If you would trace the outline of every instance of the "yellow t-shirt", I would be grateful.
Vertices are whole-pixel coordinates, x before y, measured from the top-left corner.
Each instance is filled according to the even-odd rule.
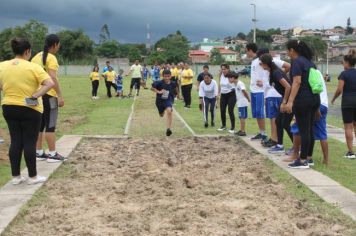
[[[171,72],[172,77],[174,77],[178,78],[179,76],[179,72],[178,68],[173,68],[172,67]]]
[[[163,79],[163,71],[165,70],[161,69],[160,72],[160,78]]]
[[[3,93],[2,105],[10,105],[23,106],[31,108],[39,112],[43,113],[43,108],[42,99],[38,98],[38,106],[27,106],[24,98],[30,98],[38,89],[42,83],[42,82],[46,80],[51,78],[42,67],[34,63],[21,59],[11,59],[13,60],[6,61],[0,64],[0,84],[2,85]]]
[[[93,81],[100,80],[100,76],[98,72],[92,72],[90,75],[90,79]]]
[[[46,63],[47,64],[43,65],[42,57],[43,59],[43,52],[39,52],[39,53],[35,55],[31,61],[39,65],[44,68],[48,73],[49,70],[53,70],[57,72],[58,72],[59,68],[59,65],[57,59],[53,54],[49,53],[48,53],[46,61]],[[55,97],[57,97],[57,95],[56,91],[52,88],[46,93],[49,95]],[[58,81],[58,76],[57,79]]]
[[[116,72],[114,71],[109,72],[111,71],[109,71],[107,71],[104,73],[103,74],[105,77],[106,75],[107,81],[112,82],[114,81],[116,76]]]
[[[182,71],[181,80],[181,85],[188,85],[193,83],[193,78],[194,74],[192,70],[190,69],[185,69]]]

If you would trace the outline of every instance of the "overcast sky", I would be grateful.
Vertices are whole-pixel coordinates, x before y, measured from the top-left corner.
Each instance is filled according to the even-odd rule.
[[[193,42],[199,42],[203,37],[216,38],[222,38],[229,35],[235,35],[241,31],[246,33],[252,28],[252,21],[253,9],[250,3],[256,3],[257,9],[258,28],[290,28],[296,26],[301,26],[305,28],[326,28],[338,25],[345,26],[347,17],[351,17],[352,25],[356,26],[356,0],[249,0],[135,0],[44,0],[0,0],[0,30],[10,26],[23,25],[28,19],[36,19],[48,25],[51,32],[55,32],[61,29],[82,29],[97,42],[101,26],[107,23],[111,32],[112,37],[122,42],[145,42],[146,34],[146,24],[149,23],[151,28],[152,42],[179,29],[185,35]]]

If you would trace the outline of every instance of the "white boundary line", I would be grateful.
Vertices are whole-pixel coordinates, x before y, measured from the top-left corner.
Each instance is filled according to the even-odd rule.
[[[134,111],[135,101],[137,100],[137,96],[135,96],[133,100],[133,102],[131,108],[131,112],[127,121],[125,128],[124,135],[129,135],[129,132],[131,124]]]
[[[173,108],[174,112],[178,118],[191,133],[193,136],[197,136],[196,135],[195,131],[191,128],[183,118],[178,112],[175,108]]]

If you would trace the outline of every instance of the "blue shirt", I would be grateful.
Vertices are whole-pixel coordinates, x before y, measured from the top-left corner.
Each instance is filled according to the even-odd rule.
[[[143,69],[143,74],[144,78],[147,78],[149,75],[149,70],[146,68]]]
[[[109,72],[108,66],[105,66],[103,69],[103,73],[107,72],[108,70]]]
[[[160,78],[160,71],[159,67],[154,67],[154,78]]]
[[[312,92],[311,88],[308,81],[309,73],[310,68],[316,68],[315,64],[310,61],[304,57],[303,56],[299,56],[299,57],[295,59],[292,61],[290,74],[292,82],[293,82],[293,77],[297,76],[301,76],[301,83],[297,95],[295,99],[301,99],[307,97],[311,97],[315,96]]]
[[[156,98],[156,102],[163,102],[168,100],[169,101],[172,103],[174,102],[175,92],[176,87],[177,87],[176,83],[172,81],[168,84],[167,84],[162,80],[161,80],[154,82],[151,86],[159,91],[163,90],[169,91],[168,99],[164,99],[162,98],[162,94],[158,94],[157,92]]]
[[[123,77],[119,75],[118,75],[116,79],[116,83],[119,87],[121,85],[122,87],[123,81]]]

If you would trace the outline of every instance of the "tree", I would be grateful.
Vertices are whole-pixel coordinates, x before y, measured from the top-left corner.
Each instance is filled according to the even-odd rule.
[[[327,47],[327,45],[325,41],[323,41],[321,37],[315,36],[306,36],[299,39],[307,43],[308,45],[312,50],[314,54],[314,58],[317,62],[320,58],[325,58]]]
[[[238,38],[242,40],[246,40],[247,37],[245,33],[241,32],[240,31],[237,35]]]
[[[156,51],[159,47],[162,51],[163,57],[166,58],[167,62],[172,63],[178,63],[182,61],[186,61],[188,58],[189,47],[189,43],[188,39],[184,36],[182,35],[180,31],[177,31],[176,34],[170,34],[166,37],[162,38],[155,44],[155,47]]]
[[[35,20],[29,20],[29,22],[22,26],[17,26],[13,29],[12,36],[15,37],[20,37],[28,39],[30,41],[32,48],[33,54],[35,54],[43,50],[45,38],[48,32],[48,30],[47,26],[42,23]]]
[[[9,60],[13,55],[10,44],[10,41],[13,37],[12,30],[11,28],[7,28],[0,32],[0,61]]]
[[[211,50],[210,59],[210,63],[215,65],[219,65],[225,62],[225,61],[218,49],[215,48]]]
[[[130,62],[134,62],[135,60],[139,60],[141,59],[141,55],[139,49],[136,47],[131,47],[129,53],[128,57]]]
[[[109,40],[99,45],[96,49],[97,55],[101,57],[105,57],[112,58],[118,57],[119,51],[119,43],[115,40]]]
[[[351,27],[351,21],[350,16],[347,20],[346,35],[350,35],[353,34],[354,29]]]
[[[61,59],[66,63],[92,58],[93,54],[93,47],[94,43],[83,31],[79,29],[80,30],[64,30],[57,33],[60,39],[61,43],[61,48],[58,54]]]
[[[155,51],[151,53],[147,59],[147,63],[151,65],[155,64],[155,62],[159,63],[160,64],[165,63],[167,60],[165,56],[162,52]]]
[[[101,44],[109,40],[110,40],[110,33],[109,28],[107,24],[104,24],[101,29],[99,36],[99,44]]]

